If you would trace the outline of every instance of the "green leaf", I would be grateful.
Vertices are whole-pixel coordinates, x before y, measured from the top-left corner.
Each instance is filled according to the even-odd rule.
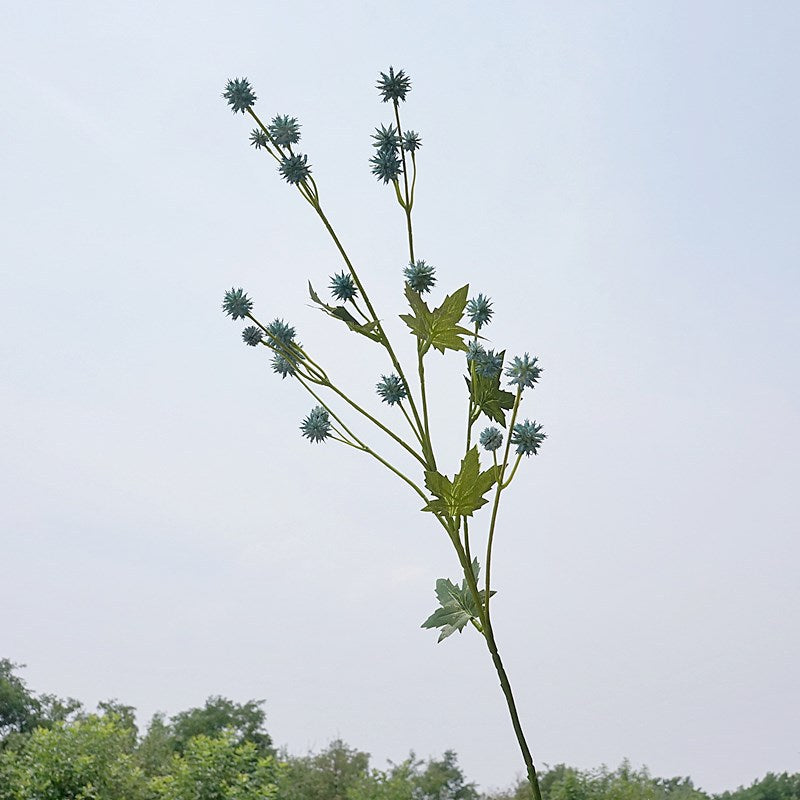
[[[448,579],[441,578],[436,581],[436,595],[440,605],[420,627],[427,628],[442,628],[437,643],[442,641],[456,631],[461,632],[466,625],[473,619],[480,625],[480,611],[465,579],[460,587]],[[480,569],[477,559],[473,559],[471,567],[477,584]],[[485,591],[481,590],[478,594],[482,605],[485,601]],[[494,590],[491,595],[495,594]]]
[[[470,516],[489,501],[482,496],[496,483],[496,468],[493,466],[481,473],[477,444],[465,456],[461,463],[460,470],[452,480],[435,471],[426,471],[425,476],[426,487],[435,497],[421,510],[444,514],[449,517]]]
[[[309,281],[308,285],[310,298],[325,313],[332,317],[345,322],[350,330],[361,334],[374,341],[381,342],[381,336],[378,330],[378,323],[375,321],[364,323],[359,322],[344,306],[331,306],[322,301],[319,296],[315,291]]]
[[[469,290],[469,285],[465,286],[445,298],[440,307],[431,311],[418,292],[406,284],[405,293],[413,314],[404,314],[399,316],[408,326],[419,341],[421,353],[425,354],[431,346],[443,353],[448,349],[465,351],[468,349],[461,336],[472,336],[473,332],[458,325],[463,316]]]
[[[500,388],[501,375],[499,372],[496,376],[487,378],[476,374],[473,383],[469,378],[465,378],[473,400],[481,412],[494,421],[505,427],[505,417],[504,410],[512,410],[515,400],[515,395]],[[501,351],[500,358],[504,357],[506,351]]]

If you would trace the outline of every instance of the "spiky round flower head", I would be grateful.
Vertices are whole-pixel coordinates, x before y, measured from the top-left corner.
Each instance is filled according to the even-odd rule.
[[[376,86],[381,94],[383,102],[394,101],[405,101],[407,93],[410,91],[411,85],[410,78],[405,74],[403,70],[398,70],[396,74],[390,65],[388,74],[381,72],[380,77]]]
[[[288,157],[284,157],[279,165],[279,171],[283,178],[289,183],[295,185],[309,177],[311,170],[308,164],[306,155],[297,154]]]
[[[343,272],[331,276],[331,280],[329,287],[334,298],[346,302],[354,299],[357,295],[358,291],[353,279],[349,273]]]
[[[402,174],[402,164],[400,158],[395,150],[382,149],[370,158],[369,162],[372,166],[371,172],[380,180],[387,184],[398,179],[399,175]]]
[[[479,294],[477,297],[469,300],[466,306],[466,312],[469,318],[479,329],[490,322],[493,312],[489,298]]]
[[[297,143],[300,138],[300,124],[296,118],[285,115],[281,116],[279,115],[274,117],[268,126],[270,134],[277,145],[282,146],[286,146]]]
[[[226,292],[224,298],[222,306],[223,311],[234,320],[246,317],[248,313],[252,310],[253,302],[247,296],[242,288],[233,288]]]
[[[485,349],[477,340],[469,341],[466,359],[468,364],[478,359],[479,360],[485,356]]]
[[[288,359],[279,353],[275,353],[272,358],[271,365],[274,372],[280,375],[284,379],[288,376],[295,376],[295,365]]]
[[[249,108],[253,106],[257,99],[247,79],[243,78],[239,79],[230,79],[226,84],[226,88],[222,95],[226,99],[227,103],[231,106],[233,113],[240,112],[244,113]]]
[[[403,150],[413,153],[421,147],[421,138],[419,134],[412,130],[407,130],[403,135],[403,139],[402,146]]]
[[[261,343],[263,336],[261,329],[255,326],[248,326],[242,330],[242,337],[245,343],[250,346],[256,346]]]
[[[516,446],[516,454],[529,456],[536,453],[547,435],[541,432],[543,425],[538,425],[535,421],[531,422],[526,419],[524,423],[519,423],[514,426],[511,436],[511,444]]]
[[[476,374],[485,378],[494,378],[498,376],[502,370],[503,358],[503,354],[496,354],[492,349],[476,355],[474,359],[474,365]]]
[[[510,380],[510,384],[514,384],[523,389],[527,387],[532,388],[537,381],[542,371],[537,365],[537,357],[530,358],[527,352],[522,358],[517,356],[506,368],[505,374]]]
[[[398,375],[393,373],[387,376],[382,374],[381,380],[376,386],[376,390],[382,401],[392,405],[397,404],[407,396],[406,388],[404,383]]]
[[[250,138],[250,142],[256,149],[260,149],[269,145],[269,140],[266,134],[263,130],[256,128],[251,131]]]
[[[400,146],[401,142],[398,132],[394,125],[390,124],[388,128],[382,125],[374,130],[377,132],[371,136],[374,139],[373,146],[379,150],[387,150],[394,151]]]
[[[423,260],[418,260],[414,263],[410,263],[404,269],[404,275],[406,279],[406,283],[414,290],[421,294],[423,294],[430,291],[436,281],[435,274],[435,268],[427,263]]]
[[[492,426],[486,428],[480,435],[480,443],[487,451],[495,451],[502,445],[503,437],[503,433],[496,427]]]
[[[328,412],[322,406],[316,406],[304,420],[300,427],[303,436],[307,438],[312,442],[321,442],[330,436],[331,425]]]
[[[277,318],[266,326],[266,330],[271,337],[285,347],[294,343],[296,333],[296,329],[281,319]]]

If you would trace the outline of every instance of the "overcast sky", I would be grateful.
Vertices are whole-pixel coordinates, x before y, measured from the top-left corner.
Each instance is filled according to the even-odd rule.
[[[508,784],[523,767],[490,660],[474,630],[442,643],[418,626],[435,607],[434,579],[459,574],[448,540],[406,486],[353,450],[301,440],[297,425],[313,404],[299,385],[271,374],[266,352],[246,347],[219,308],[225,288],[245,286],[263,320],[284,317],[331,374],[374,409],[374,383],[390,366],[377,349],[307,306],[306,279],[321,289],[342,265],[318,218],[248,143],[248,119],[230,114],[220,96],[228,77],[250,77],[262,116],[296,114],[324,203],[404,358],[414,343],[396,315],[403,312],[404,219],[394,197],[368,173],[372,128],[391,119],[373,87],[380,69],[405,67],[413,81],[403,120],[423,136],[415,212],[417,255],[436,266],[442,292],[468,283],[495,301],[492,346],[537,355],[546,372],[522,410],[550,435],[505,496],[495,548],[495,627],[537,763],[616,766],[624,756],[660,775],[689,775],[710,792],[749,782],[768,771],[800,771],[800,545],[798,541],[800,166],[797,145],[800,6],[792,2],[403,2],[90,2],[9,4],[2,25],[1,258],[0,655],[26,664],[32,687],[94,703],[113,696],[138,707],[143,725],[155,710],[175,713],[217,693],[239,700],[265,698],[270,733],[293,752],[322,747],[335,735],[383,760],[455,749],[468,776],[486,787]],[[430,355],[434,437],[443,470],[455,471],[464,425],[463,358]],[[371,439],[400,464],[408,463],[383,440]],[[402,428],[396,412],[383,407],[383,419]]]

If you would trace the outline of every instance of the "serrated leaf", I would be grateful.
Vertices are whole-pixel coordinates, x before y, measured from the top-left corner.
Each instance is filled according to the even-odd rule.
[[[481,412],[494,421],[505,427],[505,419],[504,410],[512,410],[515,400],[515,395],[500,388],[501,373],[493,377],[486,377],[476,374],[474,378],[474,384],[469,378],[465,378],[473,400]],[[498,354],[502,359],[505,354],[504,350]]]
[[[361,334],[374,341],[381,341],[380,333],[378,331],[378,322],[373,322],[361,323],[343,306],[331,306],[322,301],[309,281],[308,286],[310,298],[325,313],[334,318],[345,322],[350,330]]]
[[[459,471],[452,480],[435,471],[426,471],[426,487],[435,497],[421,510],[444,514],[449,517],[470,516],[489,501],[482,496],[494,485],[496,478],[496,468],[493,466],[481,473],[477,444],[462,459]]]
[[[442,628],[437,643],[438,643],[457,631],[461,632],[471,620],[480,621],[480,612],[465,579],[460,587],[448,579],[441,578],[436,581],[436,595],[440,605],[422,624],[422,628]],[[476,558],[471,565],[473,574],[477,583],[480,568]],[[485,590],[479,592],[481,604],[485,602]],[[491,591],[492,596],[496,593]]]
[[[463,316],[469,289],[468,285],[447,296],[439,307],[432,311],[418,293],[406,284],[405,293],[413,314],[404,314],[399,316],[408,326],[419,341],[423,356],[432,346],[443,354],[447,349],[466,351],[468,349],[461,337],[474,335],[471,331],[458,325]]]

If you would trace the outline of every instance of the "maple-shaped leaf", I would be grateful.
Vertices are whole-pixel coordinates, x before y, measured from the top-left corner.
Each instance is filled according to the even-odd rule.
[[[309,281],[308,285],[309,293],[311,300],[320,307],[321,310],[330,316],[346,323],[350,330],[361,334],[375,341],[380,342],[381,338],[378,328],[378,322],[373,322],[361,323],[343,306],[331,306],[322,301],[319,296],[315,291]]]
[[[436,595],[440,605],[420,627],[427,628],[442,628],[437,643],[442,641],[456,631],[460,632],[471,620],[480,621],[480,612],[473,596],[468,587],[466,580],[462,581],[461,586],[447,579],[441,578],[436,581]],[[480,568],[477,559],[473,559],[471,567],[477,585]],[[485,603],[485,591],[481,590],[479,594],[481,603]],[[491,597],[496,593],[492,590]]]
[[[504,410],[512,410],[516,395],[500,388],[501,373],[499,372],[491,377],[485,377],[475,373],[474,384],[469,378],[465,378],[473,400],[481,412],[494,421],[505,427],[505,417]],[[506,351],[502,351],[498,355],[502,361]]]
[[[473,332],[466,329],[458,324],[463,316],[469,290],[468,284],[447,297],[438,308],[431,310],[418,292],[406,284],[405,293],[413,314],[404,314],[399,316],[408,326],[419,341],[421,354],[425,354],[431,346],[443,353],[448,349],[465,351],[468,349],[461,336],[472,336]]]
[[[496,483],[496,468],[493,466],[481,473],[477,444],[462,459],[459,471],[452,480],[435,471],[425,471],[425,485],[435,497],[421,510],[444,514],[449,517],[470,516],[489,501],[482,496]]]

